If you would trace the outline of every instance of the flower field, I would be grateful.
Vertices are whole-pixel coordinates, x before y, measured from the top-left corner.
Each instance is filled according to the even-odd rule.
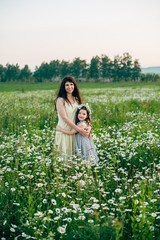
[[[92,134],[99,158],[99,165],[92,165],[74,156],[65,163],[54,148],[55,129],[57,122],[57,115],[54,109],[54,100],[57,90],[18,92],[6,92],[0,93],[0,185],[0,236],[2,240],[15,239],[39,239],[89,240],[100,240],[156,239],[160,239],[160,130],[160,87],[154,88],[135,88],[131,87],[115,88],[82,89],[83,102],[88,103],[92,111]]]

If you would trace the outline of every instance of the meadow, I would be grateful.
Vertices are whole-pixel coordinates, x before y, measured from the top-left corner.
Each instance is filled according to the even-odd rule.
[[[55,128],[57,123],[57,114],[54,108],[54,101],[58,85],[46,88],[41,87],[36,89],[29,86],[27,90],[21,86],[15,89],[15,85],[4,85],[0,95],[0,193],[0,236],[2,240],[15,239],[46,239],[83,240],[106,240],[121,240],[136,239],[141,240],[160,239],[160,171],[160,86],[156,84],[120,84],[79,84],[84,103],[88,103],[92,111],[92,122],[93,128],[91,133],[96,146],[99,159],[99,165],[89,164],[75,155],[66,162],[59,156],[54,147]]]

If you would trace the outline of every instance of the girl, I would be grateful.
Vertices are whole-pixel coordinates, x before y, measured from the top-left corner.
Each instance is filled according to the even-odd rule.
[[[65,76],[67,77],[64,77],[61,83],[57,96],[55,100],[55,104],[58,115],[58,125],[65,130],[69,130],[73,129],[77,130],[74,132],[79,132],[84,136],[88,136],[90,132],[91,128],[89,127],[84,129],[76,125],[75,124],[75,115],[78,104],[82,104],[82,101],[80,93],[76,82],[74,78],[70,76]],[[75,139],[75,135],[71,135],[62,133],[63,132],[56,131],[55,142],[56,147],[57,145],[57,149],[64,157],[66,156],[70,156],[74,153]]]
[[[81,154],[87,161],[94,162],[96,165],[98,162],[98,158],[93,141],[92,137],[90,136],[84,136],[79,132],[78,132],[74,129],[73,129],[70,131],[65,130],[59,126],[57,126],[57,131],[59,131],[65,134],[72,135],[76,133],[75,142],[75,151],[77,155]],[[80,105],[77,110],[76,113],[76,117],[75,122],[77,126],[83,129],[89,126],[91,127],[91,125],[90,120],[91,122],[90,116],[91,112],[88,106],[84,105]]]

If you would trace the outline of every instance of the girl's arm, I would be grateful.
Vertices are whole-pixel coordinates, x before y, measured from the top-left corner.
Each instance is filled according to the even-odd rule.
[[[88,136],[89,134],[82,128],[81,128],[73,123],[67,116],[65,109],[64,103],[63,103],[62,99],[58,98],[56,104],[57,110],[59,114],[62,118],[70,127],[79,132],[84,136]]]

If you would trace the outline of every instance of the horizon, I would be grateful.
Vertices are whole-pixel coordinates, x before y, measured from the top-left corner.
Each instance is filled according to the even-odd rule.
[[[116,0],[81,0],[81,2],[70,0],[67,1],[63,0],[46,0],[45,2],[42,0],[2,0],[0,3],[0,20],[1,24],[0,41],[0,64],[5,65],[8,63],[14,65],[17,63],[21,68],[27,64],[32,71],[43,62],[48,62],[55,60],[72,62],[74,58],[80,58],[90,62],[91,58],[96,56],[107,55],[112,61],[116,55],[122,56],[126,51],[130,54],[133,60],[138,59],[140,64],[141,68],[145,68],[160,65],[160,50],[159,46],[160,38],[160,17],[159,13],[160,7],[160,2],[157,0],[136,0],[132,2],[125,0],[120,1]]]

